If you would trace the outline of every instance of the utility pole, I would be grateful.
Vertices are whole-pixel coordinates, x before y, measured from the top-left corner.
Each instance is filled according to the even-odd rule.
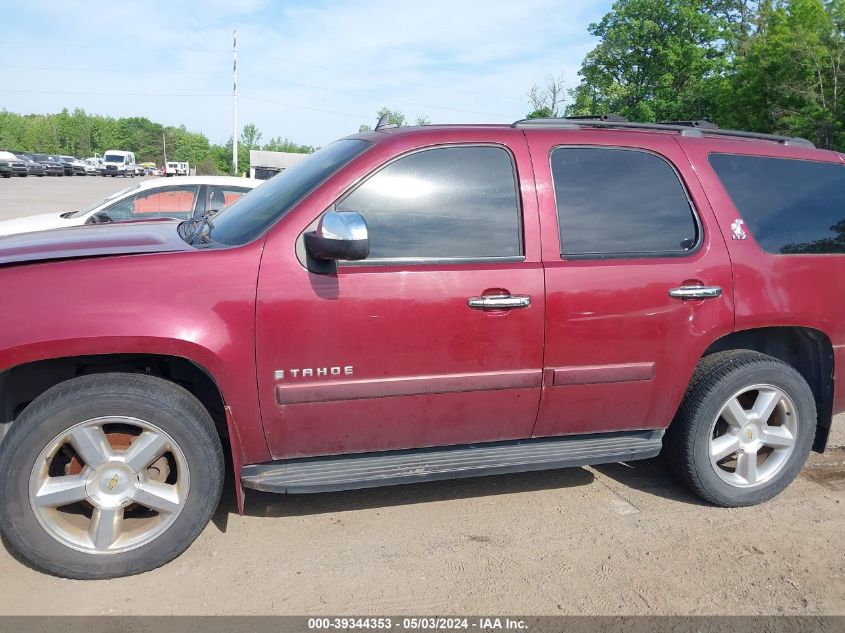
[[[164,130],[162,134],[163,146],[163,154],[165,171],[166,171],[166,162],[167,164],[166,155],[166,138]]]
[[[232,136],[233,150],[232,174],[238,176],[238,136],[237,113],[237,31],[235,28],[233,36],[233,124],[233,131]]]

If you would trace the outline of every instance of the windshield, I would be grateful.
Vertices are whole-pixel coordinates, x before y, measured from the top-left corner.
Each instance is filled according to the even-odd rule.
[[[105,162],[112,162],[123,163],[125,159],[125,157],[124,156],[116,155],[108,155],[104,157]]]
[[[78,217],[85,214],[134,190],[140,189],[141,184],[136,184],[110,195],[105,198],[98,201],[79,211],[74,212],[66,217]]]
[[[242,245],[256,238],[293,208],[297,203],[324,181],[371,146],[371,142],[355,139],[344,139],[333,143],[312,154],[306,159],[280,173],[263,185],[253,190],[219,213],[213,220],[211,240],[229,245]]]

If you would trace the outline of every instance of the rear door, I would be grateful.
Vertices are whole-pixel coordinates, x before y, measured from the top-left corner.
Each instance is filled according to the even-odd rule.
[[[542,403],[534,436],[660,428],[669,424],[700,356],[712,341],[733,329],[732,276],[727,250],[702,189],[675,138],[671,135],[601,130],[560,131],[526,130],[535,167],[543,229],[543,252],[547,289],[547,326]]]

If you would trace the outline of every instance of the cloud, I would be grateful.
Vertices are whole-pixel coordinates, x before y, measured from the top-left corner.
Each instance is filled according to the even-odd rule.
[[[551,0],[525,0],[521,3],[430,0],[424,3],[369,0],[358,2],[287,2],[214,0],[202,2],[88,3],[84,12],[72,3],[16,5],[15,18],[0,25],[0,37],[14,45],[1,62],[3,107],[17,112],[43,112],[75,107],[115,116],[142,116],[204,132],[214,141],[222,142],[231,134],[231,29],[238,27],[240,122],[253,121],[266,137],[283,135],[299,142],[320,145],[357,130],[359,123],[374,122],[375,110],[384,105],[401,109],[410,119],[423,114],[435,122],[491,122],[518,119],[529,109],[524,93],[549,73],[563,72],[571,86],[577,82],[576,72],[585,53],[594,45],[585,28],[609,9],[609,0],[563,3]]]

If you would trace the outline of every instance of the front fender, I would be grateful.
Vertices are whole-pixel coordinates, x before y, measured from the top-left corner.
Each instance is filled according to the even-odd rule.
[[[237,419],[243,464],[269,460],[256,390],[255,349],[255,292],[262,244],[256,243],[244,247],[84,259],[22,265],[0,269],[0,294],[9,300],[0,314],[0,371],[38,361],[84,356],[119,354],[148,354],[184,358],[205,371],[218,387],[225,403]]]

